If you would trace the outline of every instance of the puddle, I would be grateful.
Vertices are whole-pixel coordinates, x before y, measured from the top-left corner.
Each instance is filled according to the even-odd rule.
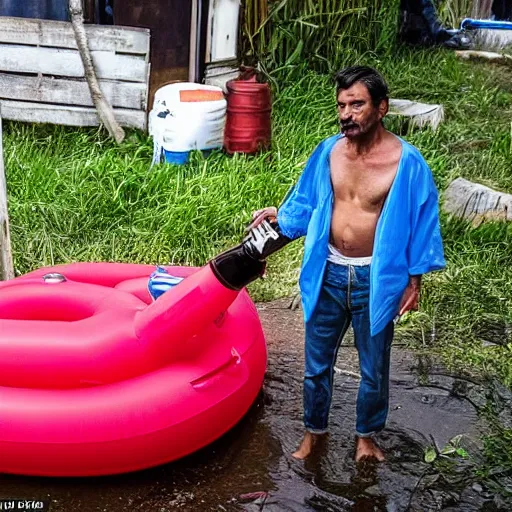
[[[353,460],[354,448],[355,400],[358,384],[356,350],[346,341],[339,352],[331,417],[331,433],[322,449],[307,462],[299,462],[290,458],[302,435],[302,401],[303,335],[301,313],[286,309],[286,300],[258,306],[269,344],[269,363],[264,388],[253,408],[239,425],[221,439],[196,454],[172,464],[133,474],[112,477],[80,479],[47,479],[0,475],[0,498],[50,499],[52,512],[203,511],[293,512],[310,511],[375,511],[398,512],[460,511],[464,512],[510,510],[501,506],[476,483],[468,480],[467,465],[462,461],[454,467],[449,479],[433,472],[432,466],[424,462],[424,447],[435,445],[441,450],[454,436],[463,434],[469,450],[478,451],[477,438],[484,427],[478,417],[477,408],[484,403],[484,391],[478,383],[449,375],[442,368],[429,365],[429,371],[425,371],[425,361],[419,361],[396,343],[393,350],[392,361],[390,412],[387,429],[378,439],[389,459],[383,464],[356,464]]]

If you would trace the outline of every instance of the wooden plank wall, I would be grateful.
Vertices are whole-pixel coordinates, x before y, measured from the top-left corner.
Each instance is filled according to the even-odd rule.
[[[89,91],[71,23],[35,19],[0,17],[0,102],[4,119],[82,126],[96,126],[99,122]],[[113,107],[120,124],[145,130],[148,92],[150,35],[147,29],[112,26],[86,25],[89,45],[102,91]]]

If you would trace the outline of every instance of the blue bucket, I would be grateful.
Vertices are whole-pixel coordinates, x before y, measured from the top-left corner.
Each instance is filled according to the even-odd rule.
[[[176,152],[168,151],[164,149],[165,161],[172,164],[182,165],[187,163],[189,159],[190,152]]]

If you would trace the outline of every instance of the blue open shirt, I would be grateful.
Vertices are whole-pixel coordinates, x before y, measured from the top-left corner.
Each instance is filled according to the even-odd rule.
[[[382,209],[376,229],[370,274],[370,312],[371,334],[376,335],[398,314],[399,304],[411,275],[419,275],[446,267],[440,230],[438,210],[438,193],[430,169],[418,150],[401,138],[402,152],[396,175]],[[332,188],[330,170],[330,157],[332,148],[342,135],[335,135],[324,140],[316,147],[296,185],[292,188],[278,211],[278,223],[284,235],[293,239],[306,236],[300,279],[301,294],[305,321],[310,319],[318,300],[327,259],[334,193]]]

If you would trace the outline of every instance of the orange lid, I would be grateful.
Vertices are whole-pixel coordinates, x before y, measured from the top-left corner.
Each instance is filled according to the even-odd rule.
[[[180,102],[194,102],[215,101],[224,99],[224,95],[222,91],[198,89],[194,90],[180,90]]]

